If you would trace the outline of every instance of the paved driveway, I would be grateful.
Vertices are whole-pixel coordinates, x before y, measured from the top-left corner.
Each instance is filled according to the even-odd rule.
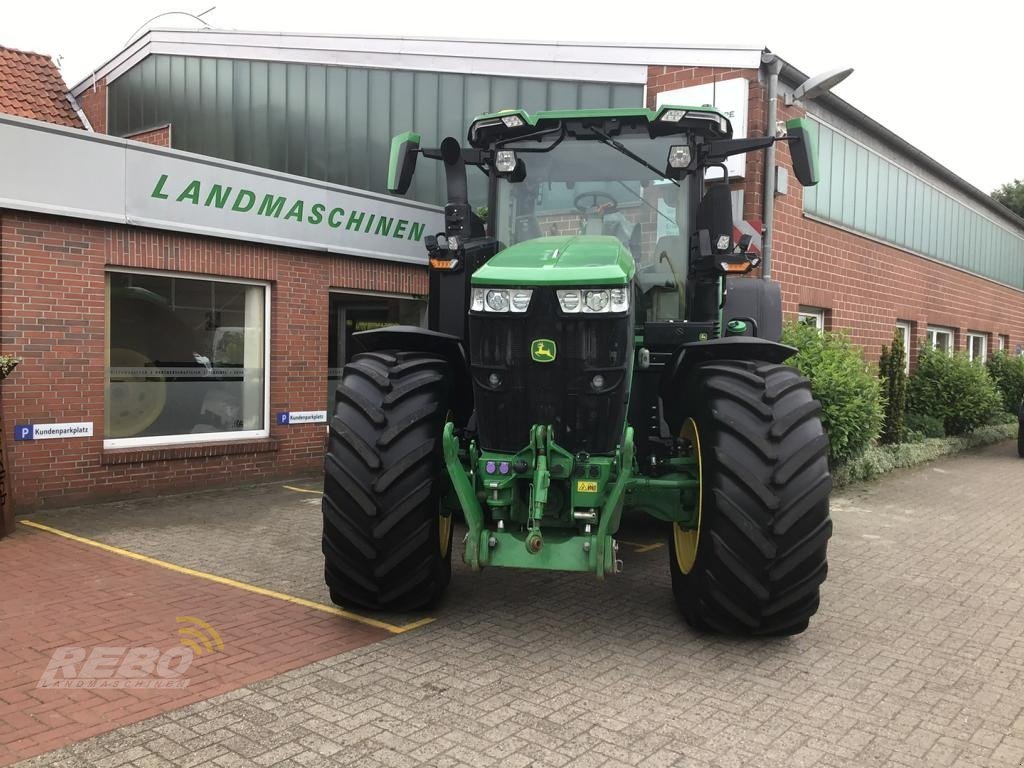
[[[459,569],[447,597],[425,626],[332,656],[41,756],[26,764],[68,766],[233,765],[475,766],[1021,766],[1024,757],[1024,463],[1006,443],[837,493],[832,502],[835,529],[821,611],[804,634],[792,639],[745,641],[693,634],[673,608],[662,531],[650,523],[634,523],[622,532],[625,572],[602,584],[583,576],[492,569],[476,576]],[[316,496],[277,486],[53,512],[32,519],[119,547],[313,601],[327,600],[321,583]],[[315,488],[315,480],[291,483],[293,488]]]

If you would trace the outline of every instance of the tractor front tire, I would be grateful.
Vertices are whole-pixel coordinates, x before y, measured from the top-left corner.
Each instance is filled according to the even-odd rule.
[[[451,376],[447,363],[437,355],[403,352],[372,352],[355,356],[345,367],[335,397],[335,410],[330,420],[322,504],[325,577],[333,601],[339,605],[398,612],[425,608],[436,602],[451,579],[452,516],[439,502],[442,485],[442,431],[449,407]]]
[[[812,398],[809,382],[791,367],[756,361],[723,360],[704,363],[691,374],[684,395],[688,412],[675,427],[678,434],[691,442],[701,476],[699,524],[696,530],[685,530],[675,523],[669,541],[673,594],[687,622],[694,628],[731,634],[780,636],[801,633],[819,606],[819,588],[827,574],[826,547],[833,527],[828,513],[831,481],[827,460],[828,442],[819,418],[820,404]]]

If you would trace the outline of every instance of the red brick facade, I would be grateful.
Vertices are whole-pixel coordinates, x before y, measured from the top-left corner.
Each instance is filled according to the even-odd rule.
[[[126,136],[125,138],[135,141],[161,147],[171,148],[171,127],[170,124]]]
[[[426,292],[426,271],[406,265],[113,225],[0,210],[0,293],[5,311],[0,315],[0,339],[3,349],[24,358],[20,366],[0,388],[12,497],[17,510],[93,500],[285,477],[320,467],[325,435],[324,424],[280,426],[272,423],[270,439],[157,448],[104,450],[105,270],[116,266],[268,281],[270,289],[270,412],[320,407],[324,399],[327,362],[328,288],[420,295]],[[94,421],[95,437],[17,442],[8,440],[15,424]]]
[[[878,360],[881,345],[890,343],[896,321],[910,322],[915,342],[911,351],[913,364],[928,324],[955,329],[955,349],[964,350],[968,331],[989,333],[989,353],[995,351],[999,334],[1009,337],[1009,350],[1024,342],[1024,293],[945,265],[804,216],[801,189],[793,174],[787,144],[777,144],[777,163],[790,170],[789,194],[776,197],[772,277],[782,284],[784,315],[793,320],[801,304],[825,309],[828,329],[848,329],[854,342],[863,347],[868,360]],[[748,135],[765,134],[767,110],[766,89],[758,80],[758,70],[652,66],[648,70],[647,106],[654,107],[659,92],[739,77],[751,80],[748,116]],[[763,155],[757,151],[747,156],[746,178],[732,187],[744,190],[744,217],[762,217]],[[804,115],[800,108],[785,107],[779,98],[778,120]]]
[[[107,133],[107,85],[105,79],[100,79],[92,86],[83,91],[77,98],[80,108],[85,115],[94,131],[98,133]]]

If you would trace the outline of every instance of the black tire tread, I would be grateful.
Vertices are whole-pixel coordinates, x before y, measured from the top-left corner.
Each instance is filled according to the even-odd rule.
[[[335,410],[330,420],[322,506],[325,579],[335,603],[374,610],[403,611],[422,609],[437,601],[450,579],[450,545],[445,556],[441,552],[437,519],[441,471],[441,436],[450,388],[450,374],[444,359],[430,354],[403,352],[374,352],[356,355],[345,367],[335,398]]]
[[[820,604],[819,589],[827,574],[826,548],[833,529],[827,503],[832,484],[827,462],[828,442],[820,423],[820,404],[812,398],[809,383],[791,367],[757,361],[721,360],[698,367],[686,388],[685,397],[700,434],[704,459],[704,510],[697,559],[689,574],[683,574],[676,565],[674,541],[670,549],[674,594],[686,620],[697,628],[734,634],[789,635],[803,631]]]

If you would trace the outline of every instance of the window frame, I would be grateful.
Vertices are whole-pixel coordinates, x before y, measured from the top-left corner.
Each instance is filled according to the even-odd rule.
[[[981,332],[968,331],[966,334],[966,349],[969,361],[975,361],[975,358],[972,343],[973,339],[982,339],[982,344],[981,357],[980,361],[983,365],[988,359],[988,354],[989,334]]]
[[[1009,341],[1008,335],[1002,334],[997,334],[997,351],[1000,352],[1008,353]]]
[[[800,305],[797,312],[797,323],[804,323],[805,320],[813,318],[816,321],[814,326],[819,333],[825,330],[826,315],[827,309],[819,307]]]
[[[104,306],[106,317],[104,332],[104,347],[105,367],[109,368],[110,340],[109,315],[110,311],[110,274],[133,274],[254,286],[264,288],[264,347],[263,428],[259,430],[241,430],[229,432],[211,432],[119,438],[103,438],[103,449],[159,447],[201,443],[216,443],[269,438],[271,421],[270,405],[271,353],[271,283],[267,281],[193,273],[114,266],[104,269]],[[105,371],[103,415],[106,419],[108,375]]]
[[[956,340],[955,337],[955,329],[942,326],[934,326],[928,325],[926,335],[930,349],[936,349],[935,340],[938,333],[947,334],[949,338],[949,343],[942,351],[948,355],[952,355],[955,351]]]
[[[904,372],[910,374],[911,345],[913,337],[912,332],[912,323],[909,321],[897,320],[894,327],[903,331],[904,353]]]

